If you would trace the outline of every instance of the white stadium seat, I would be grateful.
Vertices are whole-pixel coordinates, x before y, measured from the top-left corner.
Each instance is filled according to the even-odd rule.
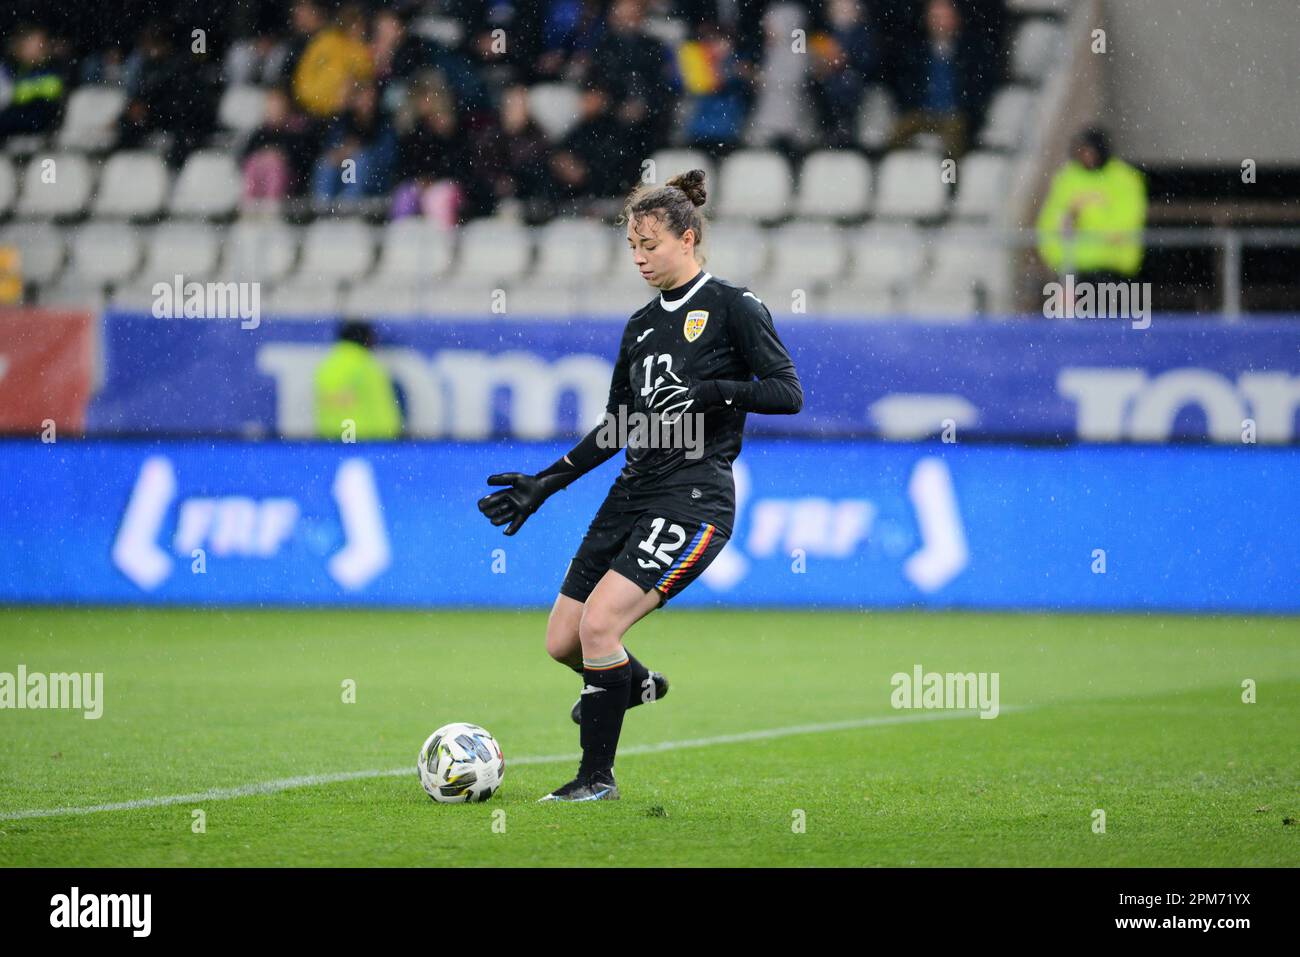
[[[269,293],[265,288],[261,291],[259,304],[262,315],[280,318],[314,318],[324,315],[336,315],[340,310],[342,298],[339,285],[328,282],[293,279],[288,281],[270,284]]]
[[[390,222],[383,231],[376,275],[392,281],[423,280],[444,275],[450,269],[455,249],[455,231],[418,217],[409,217]]]
[[[715,214],[721,218],[769,221],[781,218],[788,214],[793,190],[793,180],[789,164],[785,157],[774,150],[760,149],[742,149],[731,154],[723,160],[719,175],[719,201]]]
[[[925,261],[923,239],[919,230],[909,224],[899,224],[891,226],[873,225],[857,231],[850,237],[851,263],[847,284],[862,289],[890,290],[914,280],[922,270]]]
[[[770,245],[766,230],[751,224],[721,222],[706,227],[703,251],[707,259],[704,269],[716,276],[741,285],[747,285],[766,273],[770,257]]]
[[[822,292],[811,296],[808,305],[808,315],[848,318],[883,319],[898,315],[897,296],[889,290],[836,285]]]
[[[540,276],[531,280],[514,284],[506,291],[506,313],[513,318],[548,317],[570,317],[579,311],[579,285],[570,279],[548,281]]]
[[[49,283],[59,272],[65,259],[65,248],[62,231],[47,222],[21,222],[10,224],[0,234],[0,245],[13,246],[19,250],[21,276],[25,282],[44,284]]]
[[[316,281],[331,283],[358,279],[368,272],[374,260],[374,241],[371,228],[360,219],[319,219],[307,226],[302,236],[301,255],[295,279],[304,283]]]
[[[966,321],[974,319],[977,314],[977,300],[975,291],[971,289],[921,289],[908,291],[904,294],[901,304],[901,312],[917,320],[946,321]]]
[[[1007,86],[996,93],[989,108],[984,128],[979,137],[980,145],[993,149],[1011,150],[1019,146],[1024,136],[1035,101],[1035,93],[1025,86]]]
[[[71,257],[68,270],[69,276],[93,284],[99,284],[122,281],[134,274],[140,263],[142,246],[138,229],[130,224],[114,222],[92,222],[75,231],[71,240]]]
[[[563,139],[568,132],[579,123],[581,93],[577,86],[563,83],[538,83],[528,88],[528,109],[531,117],[548,137],[557,142]]]
[[[216,228],[200,223],[180,221],[167,221],[158,226],[147,236],[145,262],[141,272],[142,279],[152,277],[152,281],[171,281],[175,275],[182,275],[186,281],[206,281],[216,275],[221,252],[221,234]]]
[[[100,85],[83,85],[74,89],[69,96],[56,142],[60,149],[94,151],[107,150],[116,141],[118,121],[126,105],[126,93],[119,87]]]
[[[798,216],[807,218],[850,219],[862,217],[868,212],[871,198],[871,167],[867,160],[855,152],[844,150],[822,150],[810,154],[804,161],[800,170],[798,194],[796,198],[795,211]]]
[[[104,289],[99,285],[81,280],[66,278],[56,283],[41,287],[38,294],[38,301],[41,306],[56,308],[68,308],[85,309],[96,313],[103,309],[105,302]]]
[[[864,95],[858,117],[858,143],[869,150],[885,150],[897,120],[897,114],[892,97],[886,88],[881,84],[871,84]]]
[[[190,155],[179,173],[168,207],[171,215],[217,218],[233,215],[238,205],[242,190],[242,177],[232,154],[219,150],[199,150]]]
[[[592,219],[560,218],[550,222],[534,232],[537,246],[537,261],[532,275],[539,281],[553,281],[601,277],[610,270],[613,247],[610,241],[611,229]],[[614,233],[615,237],[626,247],[626,237]]]
[[[942,157],[936,153],[917,150],[895,150],[886,155],[880,168],[875,216],[888,219],[930,219],[942,215],[948,200],[948,187],[942,176]]]
[[[694,169],[702,169],[705,174],[705,187],[708,198],[704,209],[713,210],[716,201],[718,184],[716,178],[716,169],[713,160],[705,153],[698,150],[678,148],[657,150],[652,156],[656,178],[654,185],[663,185],[676,176]]]
[[[22,190],[17,209],[17,215],[34,218],[67,218],[79,216],[86,211],[95,181],[93,170],[85,157],[78,153],[64,152],[51,155],[38,154],[31,157],[23,173]]]
[[[493,219],[479,219],[469,223],[460,229],[459,248],[455,269],[456,278],[469,283],[499,284],[519,278],[526,272],[531,262],[532,246],[531,231],[519,223]]]
[[[218,109],[218,121],[223,128],[242,134],[247,134],[258,128],[264,120],[267,95],[263,89],[252,85],[234,85],[227,88],[223,94]]]
[[[848,262],[848,247],[841,228],[831,224],[799,222],[780,227],[771,232],[771,244],[775,254],[774,268],[763,280],[763,288],[788,299],[790,290],[802,288],[805,292],[838,279],[845,273]]]
[[[933,297],[947,297],[953,300],[968,293],[990,311],[998,311],[1008,288],[1008,262],[1006,248],[989,237],[986,230],[952,227],[941,231],[935,236],[931,256],[931,267],[919,291]]]
[[[105,165],[92,211],[98,217],[140,219],[156,216],[163,208],[170,182],[170,175],[161,158],[153,153],[145,151],[120,151],[110,155]]]
[[[227,232],[224,243],[220,278],[247,281],[275,281],[286,275],[294,262],[297,250],[297,234],[280,220],[251,218],[237,221]]]
[[[497,314],[492,311],[495,303],[501,301],[500,297],[505,294],[504,306],[509,311],[509,295],[502,286],[483,279],[473,280],[456,279],[437,284],[432,290],[426,301],[426,311],[429,316],[448,318],[475,319],[488,319]]]
[[[349,316],[410,318],[424,316],[428,311],[428,301],[436,284],[433,280],[404,279],[388,276],[373,275],[350,285],[344,297],[344,310]]]
[[[1062,46],[1062,29],[1048,19],[1033,19],[1023,22],[1017,30],[1012,44],[1012,75],[1019,80],[1029,82],[1039,82],[1046,78],[1054,65],[1060,61]]]
[[[1004,198],[1004,190],[1009,170],[1009,160],[1001,155],[984,151],[970,152],[958,161],[957,172],[957,191],[952,212],[955,217],[971,220],[991,218],[1001,208]]]

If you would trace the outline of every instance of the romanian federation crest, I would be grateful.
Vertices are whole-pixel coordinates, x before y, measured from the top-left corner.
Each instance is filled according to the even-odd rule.
[[[709,314],[707,310],[692,310],[687,313],[683,330],[684,336],[687,342],[693,342],[701,335],[705,328]]]

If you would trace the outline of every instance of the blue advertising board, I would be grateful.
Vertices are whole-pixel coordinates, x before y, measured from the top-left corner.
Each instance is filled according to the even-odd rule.
[[[1255,320],[1237,325],[1156,316],[1147,330],[1111,322],[1015,320],[952,325],[909,322],[855,322],[776,316],[779,331],[796,361],[806,397],[799,416],[754,416],[749,429],[756,434],[913,439],[954,433],[969,438],[1163,442],[1171,439],[1288,444],[1300,437],[1300,320]],[[147,315],[108,313],[103,331],[104,382],[89,411],[87,430],[91,435],[200,435],[313,437],[312,376],[335,334],[334,322],[268,320],[249,330],[235,320],[157,319]],[[405,399],[410,435],[467,442],[510,437],[532,441],[572,435],[594,426],[605,404],[622,324],[612,320],[513,320],[495,315],[479,321],[378,323],[380,353]]]
[[[676,599],[682,605],[838,607],[932,607],[1300,612],[1300,530],[1294,520],[1300,453],[1291,449],[1116,445],[1037,448],[971,444],[828,442],[751,438],[736,465],[738,504],[734,536],[703,577]],[[489,472],[540,469],[565,451],[563,443],[318,444],[188,440],[41,442],[0,441],[0,602],[223,605],[548,606],[570,559],[618,468],[612,461],[552,499],[514,537],[506,538],[475,509]]]

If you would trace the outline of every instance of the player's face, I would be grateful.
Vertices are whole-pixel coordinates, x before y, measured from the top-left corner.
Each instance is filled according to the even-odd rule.
[[[643,277],[649,284],[658,288],[670,289],[685,279],[696,269],[693,254],[693,231],[687,230],[683,237],[677,237],[657,218],[643,216],[628,222],[627,238],[634,262]]]

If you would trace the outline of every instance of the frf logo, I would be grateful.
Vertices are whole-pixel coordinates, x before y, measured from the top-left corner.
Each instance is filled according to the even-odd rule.
[[[247,496],[195,497],[181,499],[170,552],[158,540],[178,490],[174,465],[166,456],[153,456],[143,463],[112,550],[113,563],[142,590],[151,591],[163,584],[174,571],[173,554],[188,558],[195,549],[203,549],[218,557],[272,559],[292,536],[301,516],[297,501],[283,497],[256,499]],[[327,560],[328,573],[342,587],[352,591],[363,587],[389,567],[391,552],[373,472],[368,462],[355,457],[341,463],[331,487],[346,537],[346,545]]]

